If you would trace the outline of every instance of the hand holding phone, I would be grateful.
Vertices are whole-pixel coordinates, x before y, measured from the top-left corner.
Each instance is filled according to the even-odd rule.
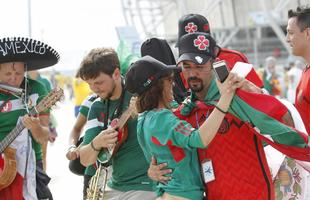
[[[225,81],[229,74],[229,70],[228,69],[225,61],[217,61],[219,62],[214,62],[213,64],[213,68],[215,75],[220,82],[223,83]]]

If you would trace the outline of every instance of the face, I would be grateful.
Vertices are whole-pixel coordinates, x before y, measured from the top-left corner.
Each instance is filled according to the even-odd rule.
[[[24,78],[25,68],[25,64],[22,62],[13,62],[9,63],[4,63],[0,64],[0,82],[3,83],[16,87],[20,87],[21,84]]]
[[[310,41],[310,28],[306,28],[305,30],[301,31],[297,23],[297,18],[295,17],[293,17],[288,20],[287,31],[286,39],[292,49],[292,53],[297,56],[303,56],[306,51],[307,47],[307,45],[309,49]]]
[[[169,103],[174,100],[173,93],[173,83],[174,79],[173,75],[170,75],[170,76],[163,78],[164,83],[163,96],[163,100],[168,103]]]
[[[104,73],[100,73],[100,75],[93,79],[84,80],[88,83],[91,90],[98,95],[103,99],[108,99],[114,95],[116,85],[115,82],[115,80],[113,74],[111,78],[111,76]]]
[[[270,73],[274,73],[275,71],[276,66],[274,62],[269,62],[268,64],[267,62],[267,67]]]
[[[184,61],[179,64],[182,67],[182,71],[185,78],[190,88],[193,92],[198,93],[208,88],[211,82],[213,76],[212,65],[212,59],[209,60],[209,61],[202,65],[195,64],[194,62],[188,61]]]

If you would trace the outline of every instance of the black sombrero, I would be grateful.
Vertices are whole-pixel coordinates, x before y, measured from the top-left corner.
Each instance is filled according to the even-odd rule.
[[[0,63],[13,62],[26,62],[28,71],[35,70],[47,67],[54,65],[58,62],[60,57],[57,51],[51,47],[44,43],[33,39],[20,37],[16,37],[12,38],[6,38],[0,39]]]

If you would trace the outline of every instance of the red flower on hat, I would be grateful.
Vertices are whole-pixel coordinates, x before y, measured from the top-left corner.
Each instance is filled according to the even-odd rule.
[[[209,31],[209,29],[210,29],[208,24],[205,24],[203,27],[204,32],[205,31]]]
[[[197,46],[199,50],[206,50],[207,47],[209,47],[209,40],[204,37],[206,36],[202,35],[200,35],[197,37],[198,38],[194,40],[194,45],[196,48]]]
[[[192,22],[188,23],[185,27],[185,31],[188,33],[193,33],[197,32],[198,28],[197,29],[197,25],[196,25]]]

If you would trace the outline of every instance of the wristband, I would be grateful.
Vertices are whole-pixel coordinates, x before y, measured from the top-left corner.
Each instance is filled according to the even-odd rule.
[[[71,145],[70,147],[69,145],[68,151],[70,151],[72,149],[78,148],[75,146],[77,145]]]
[[[224,114],[227,114],[227,111],[222,110],[221,108],[216,105],[214,105],[217,110]]]
[[[101,149],[94,148],[96,147],[94,145],[92,140],[90,144],[91,146],[91,148],[95,151],[99,152]]]

